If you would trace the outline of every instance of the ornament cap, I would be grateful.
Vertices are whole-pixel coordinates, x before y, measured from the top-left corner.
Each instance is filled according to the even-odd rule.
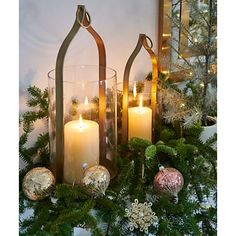
[[[83,163],[82,166],[83,170],[84,170],[88,168],[88,164],[87,163]]]
[[[162,171],[166,168],[164,166],[160,165],[159,168],[160,171]]]

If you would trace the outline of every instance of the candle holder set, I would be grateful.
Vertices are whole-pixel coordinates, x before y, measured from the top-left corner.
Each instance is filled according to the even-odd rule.
[[[92,27],[90,17],[84,6],[79,5],[77,9],[75,21],[70,31],[63,42],[59,50],[57,57],[55,70],[50,71],[48,75],[49,79],[49,121],[50,153],[51,165],[57,182],[65,182],[71,184],[80,184],[84,171],[84,167],[88,167],[100,164],[107,168],[112,179],[117,175],[116,156],[117,134],[117,83],[115,70],[106,67],[106,56],[105,47],[102,39]],[[140,34],[137,46],[129,59],[125,68],[124,78],[122,106],[122,143],[127,142],[129,133],[129,138],[138,136],[152,141],[156,112],[157,69],[157,62],[156,57],[152,50],[152,42],[146,35]],[[87,30],[95,40],[98,49],[99,65],[95,66],[68,66],[64,67],[64,59],[68,48],[73,39],[81,27]],[[152,74],[152,87],[149,94],[145,94],[135,93],[135,82],[133,85],[131,103],[137,107],[129,107],[129,74],[133,61],[143,45],[151,57],[153,67]]]

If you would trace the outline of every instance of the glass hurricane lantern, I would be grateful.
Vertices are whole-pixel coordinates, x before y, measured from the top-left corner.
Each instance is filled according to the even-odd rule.
[[[52,165],[52,169],[56,178],[57,182],[65,182],[71,184],[79,184],[81,180],[85,166],[92,166],[96,164],[100,164],[106,167],[109,171],[112,179],[116,174],[116,151],[117,135],[116,86],[116,72],[112,69],[106,67],[106,59],[104,43],[101,38],[91,26],[90,16],[86,11],[84,6],[79,5],[76,14],[76,18],[72,28],[62,44],[58,53],[55,70],[50,71],[48,75],[49,79],[49,125],[50,147],[50,157]],[[98,48],[99,60],[99,65],[95,66],[89,65],[80,66],[80,65],[64,67],[64,59],[68,48],[72,40],[81,27],[85,28],[92,35],[96,42]]]
[[[130,56],[126,64],[123,79],[123,87],[122,110],[122,143],[126,144],[125,143],[133,137],[136,137],[146,139],[150,141],[155,141],[155,135],[156,117],[158,109],[157,96],[157,81],[158,75],[157,58],[155,54],[152,49],[153,44],[150,38],[144,34],[140,34],[138,40],[137,44],[134,50]],[[148,53],[151,59],[152,65],[152,78],[150,91],[141,92],[137,90],[136,86],[135,81],[130,81],[129,77],[131,68],[134,60],[138,54],[142,47],[144,47]]]

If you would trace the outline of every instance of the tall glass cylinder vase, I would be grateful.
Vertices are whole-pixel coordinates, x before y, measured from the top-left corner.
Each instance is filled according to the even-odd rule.
[[[112,69],[106,67],[106,80],[99,81],[99,66],[85,65],[87,66],[73,66],[65,67],[63,71],[63,90],[64,95],[63,99],[64,115],[64,170],[63,174],[64,178],[64,182],[72,184],[80,184],[83,175],[83,171],[84,166],[93,166],[102,163],[110,172],[111,178],[116,175],[116,155],[117,133],[117,100],[116,77],[116,72]],[[48,73],[49,79],[49,124],[50,146],[50,156],[53,170],[56,158],[56,144],[55,140],[56,132],[56,121],[55,116],[56,112],[55,105],[55,69]],[[99,133],[99,88],[103,84],[105,88],[105,99],[106,103],[105,112],[105,129],[104,133],[105,145],[101,147]],[[105,159],[101,157],[101,153],[105,153]]]

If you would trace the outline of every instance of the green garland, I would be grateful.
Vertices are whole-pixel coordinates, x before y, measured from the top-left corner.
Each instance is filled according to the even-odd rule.
[[[136,138],[132,139],[128,145],[118,145],[118,162],[119,174],[110,184],[104,197],[92,199],[82,187],[63,184],[57,184],[51,196],[43,200],[34,202],[27,199],[22,192],[22,180],[27,171],[37,166],[49,166],[48,133],[40,134],[32,147],[26,147],[29,136],[33,129],[33,125],[36,120],[48,118],[47,90],[43,91],[35,87],[30,87],[28,91],[30,95],[28,106],[34,110],[25,113],[20,116],[20,123],[23,127],[23,133],[20,138],[19,150],[20,156],[27,164],[26,168],[20,172],[20,235],[54,236],[73,236],[73,228],[80,226],[90,230],[93,236],[108,235],[146,235],[138,230],[131,232],[128,226],[128,218],[124,216],[127,204],[137,199],[141,202],[152,202],[152,208],[159,220],[158,225],[150,225],[149,230],[150,234],[167,236],[188,235],[216,235],[216,189],[216,151],[211,146],[216,140],[216,135],[204,144],[198,139],[202,129],[196,126],[183,132],[183,139],[179,137],[177,131],[171,127],[163,127],[158,142],[153,144],[148,141]],[[178,195],[180,200],[174,204],[168,196],[158,198],[153,191],[153,180],[158,170],[159,164],[176,168],[182,173],[185,182],[183,188]],[[28,209],[33,209],[34,213],[30,218],[23,218],[22,214]],[[213,199],[213,204],[207,207],[203,204],[210,195]],[[144,163],[144,177],[141,171]]]

